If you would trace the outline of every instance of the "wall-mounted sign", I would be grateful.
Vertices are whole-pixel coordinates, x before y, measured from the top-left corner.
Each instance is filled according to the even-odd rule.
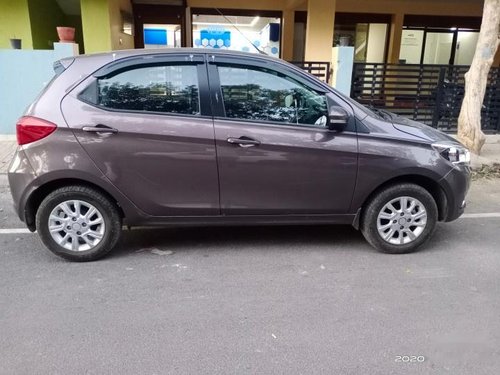
[[[402,45],[411,46],[418,46],[420,45],[420,41],[414,33],[409,33],[405,35],[402,40]]]
[[[220,28],[209,28],[211,29],[200,30],[200,42],[201,46],[206,47],[218,48],[225,47],[230,47],[231,43],[231,32],[227,30]]]

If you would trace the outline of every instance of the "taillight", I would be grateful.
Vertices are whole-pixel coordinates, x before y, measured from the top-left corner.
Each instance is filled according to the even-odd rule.
[[[41,139],[46,137],[56,130],[57,126],[50,122],[34,117],[28,116],[24,116],[19,119],[16,125],[16,129],[17,141],[19,145],[27,144]]]

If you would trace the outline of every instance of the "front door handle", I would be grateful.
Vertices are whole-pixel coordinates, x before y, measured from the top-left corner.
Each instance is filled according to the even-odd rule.
[[[118,133],[118,130],[114,128],[105,125],[99,124],[95,126],[85,126],[81,129],[86,132],[91,132],[105,134],[109,134],[109,133],[113,134]]]
[[[243,136],[239,138],[237,138],[231,137],[227,138],[227,142],[231,144],[235,144],[240,146],[241,147],[249,147],[256,146],[260,145],[261,142],[248,137]]]

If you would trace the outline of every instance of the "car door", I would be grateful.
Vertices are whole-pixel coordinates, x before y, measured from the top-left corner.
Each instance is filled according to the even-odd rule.
[[[219,172],[221,212],[227,215],[285,215],[344,214],[348,213],[355,185],[357,169],[357,136],[351,119],[351,125],[345,132],[335,132],[327,128],[328,106],[335,104],[335,96],[327,91],[322,85],[283,64],[255,59],[224,57],[218,55],[209,57],[209,75],[210,79]],[[352,113],[352,109],[344,102],[340,104]]]
[[[167,216],[216,215],[220,213],[217,169],[214,139],[213,121],[210,110],[207,76],[204,55],[165,54],[156,56],[148,55],[121,60],[103,68],[87,79],[67,96],[62,103],[62,110],[68,124],[73,130],[77,139],[106,177],[145,213],[154,216]]]

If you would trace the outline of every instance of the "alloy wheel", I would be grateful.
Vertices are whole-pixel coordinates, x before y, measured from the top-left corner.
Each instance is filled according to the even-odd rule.
[[[54,208],[49,216],[48,223],[48,228],[51,236],[58,245],[68,250],[78,252],[90,250],[99,244],[104,236],[106,228],[102,213],[94,206],[87,202],[79,200],[68,200],[59,204]]]
[[[427,223],[427,212],[424,206],[418,199],[407,196],[403,196],[391,200],[383,206],[378,215],[377,220],[377,229],[379,234],[384,241],[396,245],[403,245],[415,241],[421,235],[425,228]]]

